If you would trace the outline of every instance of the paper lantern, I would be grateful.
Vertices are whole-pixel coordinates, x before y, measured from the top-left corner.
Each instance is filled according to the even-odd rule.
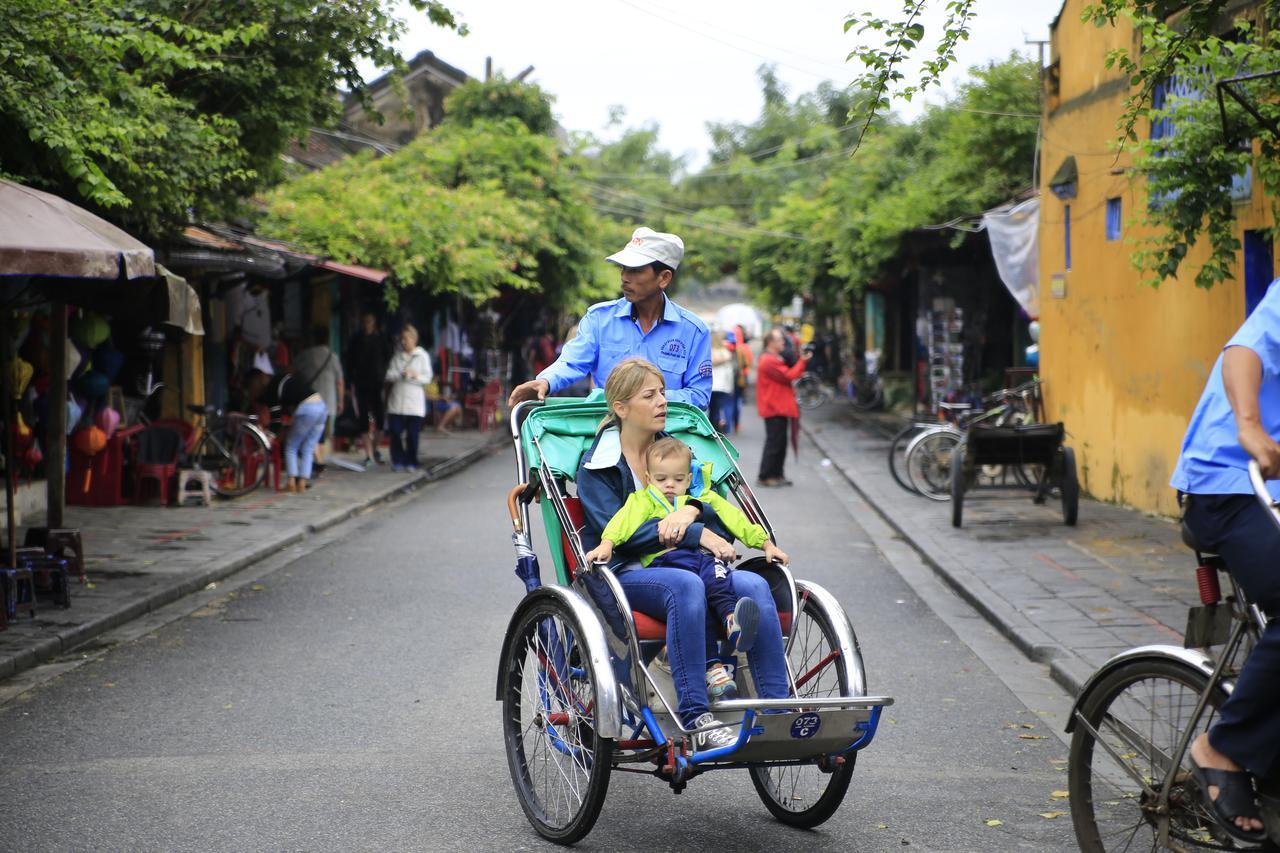
[[[114,347],[113,343],[108,339],[94,350],[93,355],[94,368],[106,376],[109,382],[114,382],[122,367],[125,359],[122,353]]]
[[[98,400],[106,395],[110,386],[108,378],[98,370],[88,370],[77,380],[77,387],[80,393],[92,400]]]
[[[121,419],[121,414],[111,407],[104,407],[96,413],[93,423],[103,431],[109,440],[117,429]]]
[[[34,435],[31,429],[25,422],[21,413],[15,413],[15,419],[12,431],[12,437],[14,448],[16,453],[20,453],[33,443],[34,439]]]
[[[69,322],[69,334],[73,340],[89,349],[95,348],[109,337],[110,330],[105,318],[95,313],[89,312],[84,312]]]
[[[72,444],[75,449],[88,457],[92,457],[103,450],[107,443],[107,436],[102,429],[95,425],[77,431],[72,437]],[[88,494],[91,486],[92,472],[92,465],[86,465],[86,469],[82,492]]]
[[[68,338],[66,345],[66,375],[67,379],[72,379],[84,358],[84,356],[79,346]]]
[[[21,464],[25,467],[33,470],[39,466],[43,460],[43,453],[37,445],[33,444],[21,454],[20,459]]]
[[[66,434],[70,435],[78,424],[83,414],[83,410],[74,398],[69,398],[67,402],[67,413]]]
[[[14,400],[22,397],[34,373],[34,369],[31,363],[17,356],[10,367]]]

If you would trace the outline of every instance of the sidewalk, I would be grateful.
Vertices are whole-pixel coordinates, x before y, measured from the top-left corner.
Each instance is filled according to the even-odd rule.
[[[893,481],[887,466],[888,441],[902,421],[891,416],[863,414],[836,403],[802,414],[803,430],[877,512],[966,600],[1028,656],[1049,665],[1054,678],[1074,695],[1088,675],[1115,653],[1141,644],[1164,643],[1181,644],[1189,606],[1200,604],[1195,584],[1194,557],[1181,543],[1175,523],[1133,510],[1081,498],[1078,527],[1065,527],[1057,500],[1037,507],[1025,491],[976,490],[966,494],[962,529],[950,526],[950,503],[932,501],[905,491]]]
[[[122,624],[198,590],[394,496],[457,472],[495,448],[510,445],[510,430],[504,422],[489,432],[464,431],[445,436],[423,432],[424,465],[417,473],[395,473],[385,464],[357,473],[330,464],[304,496],[273,491],[269,483],[241,499],[215,499],[212,506],[163,507],[159,506],[66,507],[65,526],[80,529],[85,550],[88,584],[72,583],[72,607],[62,610],[42,598],[34,620],[22,612],[0,635],[0,680],[67,652]],[[358,454],[340,454],[340,458],[356,462]]]

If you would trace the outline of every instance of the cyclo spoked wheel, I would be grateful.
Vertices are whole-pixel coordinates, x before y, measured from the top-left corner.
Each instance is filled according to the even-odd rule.
[[[1210,829],[1215,822],[1203,806],[1190,773],[1189,756],[1184,753],[1178,759],[1166,817],[1162,816],[1157,796],[1168,775],[1168,763],[1185,728],[1195,725],[1195,736],[1209,728],[1226,696],[1216,690],[1199,721],[1190,719],[1208,678],[1198,671],[1171,661],[1137,661],[1121,667],[1097,685],[1079,711],[1099,734],[1100,742],[1076,719],[1069,755],[1069,790],[1072,819],[1080,849],[1089,853],[1144,850],[1229,849],[1216,841]],[[1161,821],[1167,820],[1172,848],[1159,845]]]
[[[796,382],[796,391],[797,403],[801,408],[812,409],[823,405],[828,399],[828,393],[819,380],[810,375],[806,375]]]
[[[750,776],[756,792],[771,814],[782,823],[799,828],[813,828],[831,817],[844,799],[855,765],[856,753],[847,753],[839,766],[825,769],[816,764],[777,767],[765,765],[750,768]],[[802,697],[828,697],[846,695],[848,687],[847,666],[842,658],[827,659],[838,647],[826,613],[810,603],[797,614],[793,632],[793,639],[787,653],[789,664],[798,683],[798,695]]]
[[[906,466],[909,481],[918,493],[933,500],[945,501],[950,499],[951,481],[951,467],[954,450],[961,444],[962,436],[958,430],[941,427],[920,434],[911,443],[907,451]]]
[[[507,659],[502,662],[504,677],[504,738],[510,771],[522,809],[538,834],[556,843],[571,844],[586,836],[597,820],[607,792],[614,742],[599,735],[594,716],[596,681],[590,657],[582,643],[580,627],[569,611],[556,601],[542,601],[531,608],[515,628]]]

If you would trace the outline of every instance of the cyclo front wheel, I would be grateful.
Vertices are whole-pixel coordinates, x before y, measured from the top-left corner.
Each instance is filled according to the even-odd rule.
[[[827,402],[830,393],[813,374],[804,374],[796,383],[795,387],[797,402],[801,408],[810,409],[816,408]]]
[[[1190,772],[1188,750],[1175,755],[1182,733],[1193,727],[1192,739],[1209,729],[1226,697],[1220,689],[1214,691],[1198,720],[1194,718],[1195,708],[1209,681],[1202,672],[1172,661],[1137,660],[1121,667],[1097,684],[1078,710],[1069,753],[1069,789],[1071,814],[1080,849],[1089,853],[1128,850],[1184,850],[1190,848],[1227,849],[1213,835],[1214,820],[1203,806]],[[1159,800],[1160,792],[1171,775],[1173,781],[1166,810]],[[1166,822],[1171,846],[1160,846],[1161,830]]]
[[[857,752],[843,755],[843,762],[821,766],[817,763],[793,766],[755,766],[750,768],[750,777],[759,798],[778,821],[793,827],[810,828],[820,825],[833,815],[844,799],[853,773]],[[839,649],[828,615],[810,600],[797,614],[787,655],[791,670],[797,682],[797,695],[801,697],[835,697],[848,695],[848,673],[844,658],[831,655]]]
[[[594,714],[597,681],[578,622],[559,601],[543,600],[531,607],[514,627],[506,660],[502,661],[504,738],[509,767],[521,807],[538,834],[559,844],[571,844],[588,835],[599,815],[608,787],[614,742],[599,735]]]

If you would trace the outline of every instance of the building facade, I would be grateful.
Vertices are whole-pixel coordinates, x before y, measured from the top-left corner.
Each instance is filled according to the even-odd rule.
[[[1246,309],[1274,278],[1273,248],[1260,231],[1271,224],[1269,205],[1252,174],[1235,189],[1235,222],[1244,249],[1237,258],[1235,280],[1204,291],[1193,284],[1194,271],[1206,254],[1204,245],[1191,249],[1182,276],[1151,289],[1130,261],[1141,229],[1134,221],[1148,201],[1143,178],[1130,176],[1131,153],[1116,150],[1117,124],[1130,89],[1126,74],[1106,67],[1105,54],[1117,48],[1137,49],[1136,37],[1126,20],[1107,28],[1080,21],[1087,0],[1066,0],[1051,30],[1052,61],[1044,76],[1045,95],[1041,145],[1040,293],[1041,317],[1040,361],[1048,419],[1064,421],[1079,463],[1082,486],[1095,497],[1169,515],[1176,514],[1176,494],[1167,486],[1189,418],[1220,349],[1246,316]],[[1259,4],[1235,3],[1235,13]],[[1135,130],[1151,134],[1150,125]]]

